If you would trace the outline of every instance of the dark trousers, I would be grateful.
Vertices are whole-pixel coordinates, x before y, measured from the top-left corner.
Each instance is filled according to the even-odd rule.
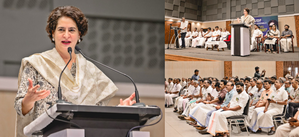
[[[290,102],[288,108],[288,110],[286,114],[286,118],[293,117],[294,117],[294,116],[296,113],[299,107],[299,103],[296,103]]]
[[[186,32],[182,33],[181,33],[182,47],[183,48],[185,48],[185,40]]]

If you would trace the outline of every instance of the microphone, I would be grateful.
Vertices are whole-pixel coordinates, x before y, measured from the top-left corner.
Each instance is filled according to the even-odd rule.
[[[124,73],[117,70],[106,65],[91,58],[86,56],[81,50],[78,46],[75,46],[75,49],[82,55],[86,58],[105,67],[124,76],[128,78],[133,84],[135,88],[135,97],[136,103],[132,105],[134,106],[143,107],[145,107],[145,104],[144,103],[140,103],[139,98],[139,93],[137,89],[137,87],[134,81],[131,77]]]
[[[67,101],[62,100],[62,96],[60,83],[62,75],[64,71],[72,59],[72,54],[71,56],[72,52],[72,48],[71,47],[67,47],[69,48],[67,49],[69,54],[70,54],[70,58],[66,65],[63,69],[61,73],[60,74],[58,86],[58,100],[56,101],[57,105],[58,103],[63,104],[70,104],[70,102],[65,102]]]

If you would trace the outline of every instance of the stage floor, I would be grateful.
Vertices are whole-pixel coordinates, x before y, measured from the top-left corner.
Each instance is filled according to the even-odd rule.
[[[299,49],[298,47],[294,47],[294,53],[292,52],[286,53],[280,52],[280,54],[275,54],[271,53],[267,54],[264,52],[251,52],[250,56],[243,57],[237,56],[231,56],[230,50],[226,49],[225,48],[223,52],[221,49],[218,53],[217,48],[212,51],[210,48],[207,52],[207,50],[203,48],[189,48],[191,47],[184,49],[176,49],[171,46],[173,48],[167,49],[168,44],[165,44],[165,54],[184,56],[196,58],[225,61],[298,61],[299,59]]]

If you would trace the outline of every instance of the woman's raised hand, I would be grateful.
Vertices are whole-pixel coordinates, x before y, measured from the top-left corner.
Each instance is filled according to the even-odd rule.
[[[33,107],[34,103],[39,100],[46,98],[50,93],[50,91],[49,90],[45,90],[37,91],[37,90],[40,86],[41,85],[37,85],[33,87],[33,83],[31,79],[29,78],[28,77],[28,81],[29,83],[27,93],[24,98],[22,102],[22,112],[23,114],[27,114]]]

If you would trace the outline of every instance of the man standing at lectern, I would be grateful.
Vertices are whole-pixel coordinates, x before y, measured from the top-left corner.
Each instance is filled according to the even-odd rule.
[[[188,21],[185,21],[185,17],[182,17],[182,20],[180,26],[181,32],[179,33],[181,33],[182,47],[183,48],[185,48],[185,38],[187,30],[188,25]]]

